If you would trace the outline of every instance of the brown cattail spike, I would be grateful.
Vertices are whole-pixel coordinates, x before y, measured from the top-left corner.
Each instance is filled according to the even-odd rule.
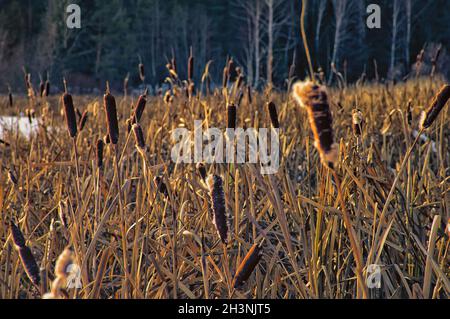
[[[355,136],[360,136],[362,132],[363,119],[363,115],[361,111],[358,109],[353,109],[352,112],[352,128]]]
[[[139,96],[134,112],[133,121],[132,123],[139,123],[145,108],[147,100],[147,89],[143,94]]]
[[[13,96],[11,90],[11,89],[8,85],[8,95],[9,107],[11,107],[12,108],[14,103],[13,102]]]
[[[82,114],[80,119],[79,122],[79,131],[82,131],[85,126],[86,123],[88,118],[88,112],[86,109]]]
[[[425,129],[431,126],[438,116],[441,111],[444,107],[450,97],[450,85],[446,84],[441,89],[439,92],[434,98],[429,108],[421,113],[421,117],[419,122],[421,129]]]
[[[206,178],[207,173],[206,168],[204,164],[204,163],[199,162],[196,166],[197,170],[198,170],[201,177],[205,182]]]
[[[22,233],[18,227],[17,225],[16,225],[12,222],[10,222],[10,230],[12,238],[14,243],[17,248],[21,248],[26,246],[26,241]]]
[[[119,129],[117,115],[116,104],[114,96],[110,94],[112,93],[107,92],[104,96],[104,108],[106,113],[107,119],[108,129],[108,133],[111,143],[115,145],[118,143],[119,133]]]
[[[77,134],[77,123],[75,111],[73,103],[72,96],[68,93],[67,92],[62,95],[62,100],[65,114],[66,122],[68,129],[70,137],[75,138]]]
[[[324,86],[317,85],[310,81],[305,82],[298,82],[293,85],[293,96],[301,107],[305,107],[308,113],[309,122],[314,135],[315,142],[315,146],[318,150],[323,164],[331,166],[337,159],[337,146],[333,141],[332,117],[330,112],[326,90]]]
[[[97,140],[96,149],[96,156],[97,166],[98,168],[102,168],[103,166],[103,154],[104,144],[101,138]]]
[[[110,144],[110,139],[109,134],[106,134],[103,138],[104,143],[106,144]]]
[[[209,188],[211,203],[212,201],[213,222],[217,230],[219,236],[221,240],[226,245],[228,241],[228,224],[226,211],[224,191],[223,188],[223,181],[221,177],[217,175],[213,175],[208,177],[207,183]]]
[[[138,124],[133,124],[132,128],[134,135],[135,139],[136,147],[141,150],[145,149],[145,141],[142,129],[140,125]]]
[[[272,101],[267,104],[269,112],[270,118],[271,118],[272,126],[275,128],[279,128],[278,114],[277,113],[276,105],[275,105]]]
[[[237,110],[236,106],[234,104],[230,104],[227,108],[227,128],[231,128],[234,129],[236,128]]]
[[[18,249],[20,258],[23,265],[26,273],[31,282],[35,285],[38,286],[40,282],[40,275],[39,268],[33,255],[29,247],[25,246]]]
[[[138,65],[139,71],[139,75],[142,82],[144,82],[145,78],[145,72],[144,65],[143,63],[139,63],[139,67]]]
[[[259,262],[262,256],[261,248],[258,244],[254,244],[240,264],[237,270],[233,280],[233,287],[236,288],[240,287],[245,281],[247,281]]]

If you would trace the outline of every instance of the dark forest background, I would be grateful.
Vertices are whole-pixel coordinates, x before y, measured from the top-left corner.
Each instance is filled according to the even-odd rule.
[[[23,88],[23,68],[32,74],[32,82],[39,82],[39,73],[45,79],[48,73],[51,81],[59,83],[63,75],[67,76],[72,86],[88,90],[102,85],[108,79],[117,90],[121,87],[124,77],[130,72],[130,85],[139,86],[137,67],[140,58],[146,67],[146,82],[154,87],[161,85],[168,74],[166,64],[174,56],[177,62],[177,70],[181,78],[186,78],[186,63],[191,46],[195,57],[195,79],[199,80],[207,63],[211,59],[210,72],[213,83],[220,84],[226,59],[230,57],[244,70],[249,84],[258,89],[271,82],[275,87],[284,88],[292,64],[296,76],[302,78],[307,75],[307,65],[299,28],[301,0],[91,0],[87,1],[41,0],[0,0],[0,92],[5,91],[8,82],[16,92]],[[450,13],[448,0],[309,0],[306,21],[307,33],[315,70],[321,67],[331,85],[335,80],[330,69],[332,62],[348,81],[354,81],[364,74],[366,79],[402,80],[413,70],[417,55],[425,47],[423,72],[429,72],[430,62],[440,43],[442,47],[437,69],[448,77],[449,67],[448,46],[450,42]],[[72,2],[81,6],[81,29],[67,29],[65,7]],[[381,6],[381,29],[367,29],[366,24],[366,8],[371,2]]]

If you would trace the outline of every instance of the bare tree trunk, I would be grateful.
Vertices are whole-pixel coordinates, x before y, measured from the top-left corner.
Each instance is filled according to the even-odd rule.
[[[335,27],[335,31],[333,49],[332,55],[331,62],[335,64],[336,68],[339,68],[339,52],[342,40],[343,40],[345,29],[344,22],[345,24],[345,14],[346,10],[347,0],[333,0],[334,13],[336,26]],[[331,84],[333,77],[333,72],[330,72],[328,83]]]
[[[267,85],[270,86],[272,85],[272,78],[273,56],[273,40],[274,30],[273,23],[274,18],[273,9],[274,9],[273,0],[266,0],[266,4],[268,7],[268,30],[267,28],[268,36],[268,42],[267,63]]]
[[[412,11],[411,4],[411,0],[405,0],[406,2],[406,17],[407,21],[406,30],[406,36],[405,55],[405,61],[407,71],[409,69],[410,61],[410,50],[411,30],[411,9]]]
[[[315,51],[316,53],[319,52],[320,38],[320,31],[324,14],[326,7],[326,0],[319,0],[319,4],[317,22],[316,26],[315,41]]]
[[[260,63],[261,59],[260,54],[260,21],[261,11],[260,0],[256,0],[255,8],[254,21],[254,25],[255,57],[255,70],[254,83],[254,87],[258,87],[260,76]]]
[[[390,59],[389,76],[390,80],[393,80],[395,76],[395,72],[394,67],[395,69],[396,53],[397,41],[398,25],[398,21],[399,7],[398,0],[394,0],[393,7],[393,22],[392,29],[391,50]]]

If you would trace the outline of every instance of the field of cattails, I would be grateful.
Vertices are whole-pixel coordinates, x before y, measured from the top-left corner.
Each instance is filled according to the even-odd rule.
[[[27,75],[28,95],[9,94],[0,97],[0,115],[25,115],[39,124],[28,138],[13,129],[3,131],[0,142],[0,298],[380,298],[447,299],[450,295],[450,173],[449,86],[439,76],[412,79],[401,83],[358,82],[326,88],[310,82],[296,84],[290,78],[288,90],[268,89],[258,92],[248,88],[240,73],[225,70],[224,83],[218,88],[209,88],[207,70],[199,83],[192,81],[192,61],[188,61],[190,71],[186,81],[179,80],[175,67],[169,65],[170,90],[137,96],[104,87],[105,96],[71,95],[70,76],[65,82],[65,92],[51,92],[50,82],[34,86]],[[193,132],[194,120],[203,120],[203,127],[280,128],[280,168],[276,174],[261,176],[259,164],[176,164],[171,159],[171,131],[182,126]],[[140,79],[145,82],[144,66],[139,64]]]

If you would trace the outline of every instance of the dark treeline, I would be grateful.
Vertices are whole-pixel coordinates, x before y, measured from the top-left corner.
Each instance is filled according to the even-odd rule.
[[[209,70],[214,84],[220,83],[227,58],[231,57],[244,70],[249,84],[258,88],[270,83],[283,88],[293,61],[296,77],[306,77],[307,63],[300,35],[300,22],[301,0],[98,0],[72,1],[60,0],[0,0],[0,92],[4,92],[9,82],[17,92],[23,87],[23,68],[32,74],[32,82],[39,82],[39,73],[44,80],[48,73],[53,83],[59,83],[63,75],[67,76],[72,86],[87,88],[101,87],[107,78],[116,89],[121,87],[124,78],[130,73],[129,85],[136,86],[140,83],[137,66],[140,61],[145,65],[146,83],[160,86],[168,75],[166,64],[175,56],[180,77],[186,78],[188,58],[191,46],[195,58],[194,79],[199,80],[208,61],[212,60]],[[448,73],[447,46],[450,42],[448,0],[309,0],[306,21],[307,33],[315,70],[322,68],[329,84],[335,81],[330,62],[350,81],[354,81],[364,73],[368,79],[381,78],[400,81],[410,72],[421,49],[425,46],[424,65],[431,69],[431,61],[439,45],[443,44],[438,63],[439,72]],[[66,25],[66,5],[76,2],[81,8],[81,29],[68,29]],[[381,6],[381,29],[370,29],[366,27],[367,7],[371,2]],[[430,71],[424,66],[423,72]]]

